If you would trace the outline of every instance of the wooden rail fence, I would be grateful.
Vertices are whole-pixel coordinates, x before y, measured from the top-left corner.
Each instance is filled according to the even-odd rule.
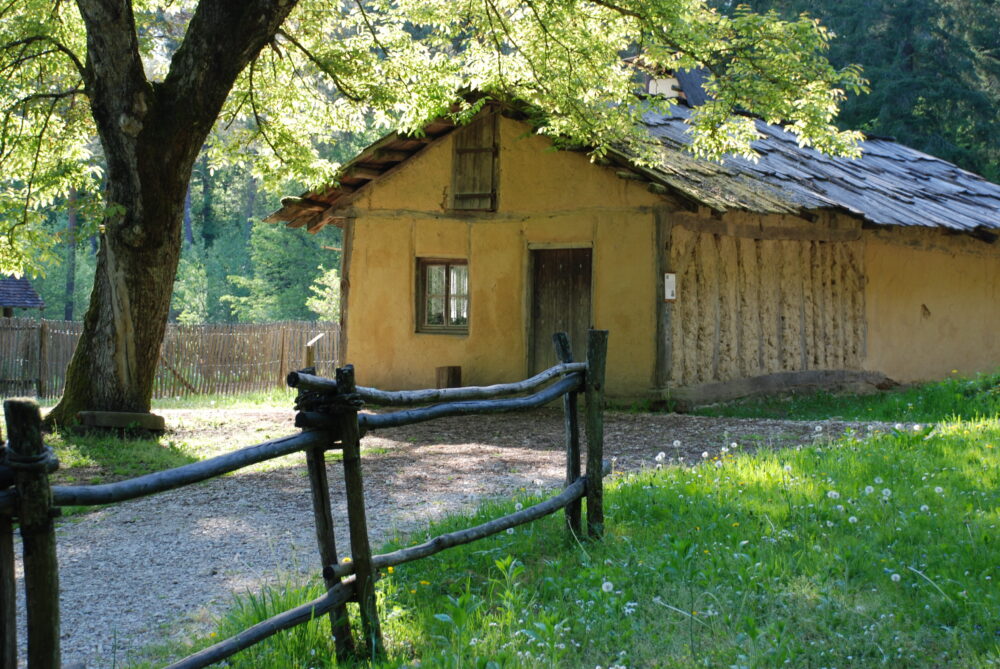
[[[158,398],[206,394],[231,394],[264,390],[283,384],[289,370],[310,366],[331,374],[339,361],[339,324],[331,323],[286,321],[262,324],[167,325],[153,393]],[[66,370],[84,326],[81,322],[4,318],[0,318],[0,396],[35,395],[42,398],[57,397],[62,394]]]
[[[4,402],[9,442],[0,451],[0,667],[17,667],[17,644],[13,528],[17,522],[22,536],[27,622],[27,661],[31,669],[56,669],[60,666],[59,579],[54,521],[60,506],[116,503],[185,486],[301,450],[306,456],[322,572],[327,589],[325,595],[275,616],[171,665],[170,669],[196,669],[216,663],[281,631],[329,613],[337,662],[380,659],[384,652],[374,587],[380,569],[430,556],[447,548],[482,539],[564,509],[568,532],[581,535],[581,501],[586,498],[587,534],[595,539],[603,534],[603,433],[604,375],[608,332],[591,330],[588,337],[587,362],[573,362],[567,335],[558,332],[553,338],[560,364],[521,382],[491,386],[400,392],[387,392],[355,385],[353,366],[338,368],[333,379],[318,376],[314,367],[288,374],[287,384],[298,389],[295,425],[303,429],[299,434],[258,444],[199,462],[114,483],[99,485],[49,487],[49,473],[59,466],[51,450],[42,443],[40,411],[32,400],[17,399]],[[372,555],[367,528],[360,450],[362,434],[378,428],[416,423],[445,416],[516,411],[536,407],[563,398],[567,475],[563,492],[543,502],[474,527],[441,535],[427,542],[381,555]],[[346,492],[351,561],[338,561],[324,451],[341,449]],[[581,477],[577,395],[585,393],[586,471]],[[387,413],[358,413],[366,401],[385,406],[433,405]],[[354,639],[346,609],[348,602],[358,604],[362,628],[360,637]]]

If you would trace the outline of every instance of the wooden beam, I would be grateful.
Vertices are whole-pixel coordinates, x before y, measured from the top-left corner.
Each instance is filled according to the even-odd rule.
[[[375,161],[386,162],[402,162],[414,154],[402,150],[381,149],[374,152],[371,159]]]
[[[331,205],[327,202],[321,201],[306,197],[294,196],[286,196],[281,198],[281,204],[283,208],[293,208],[303,210],[309,210],[322,211],[326,209]]]
[[[570,486],[580,478],[581,471],[580,456],[580,444],[578,424],[578,403],[577,392],[572,391],[563,396],[564,420],[564,438],[566,453],[566,487]],[[581,503],[578,498],[566,506],[565,519],[567,527],[572,534],[577,537],[581,535]],[[573,363],[573,355],[568,336],[564,331],[553,334],[553,342],[557,359],[563,363]]]
[[[603,450],[604,432],[603,409],[605,394],[605,371],[607,355],[608,337],[608,330],[589,330],[588,335],[587,358],[588,369],[585,380],[586,405],[585,430],[587,442],[587,521],[588,537],[599,538],[603,535],[604,521],[603,498]]]
[[[27,659],[29,667],[54,668],[61,666],[60,649],[59,578],[52,497],[46,460],[53,457],[42,442],[40,412],[36,401],[24,399],[12,399],[4,402],[8,436],[9,460],[14,469],[18,501],[17,511],[22,539],[27,622]]]
[[[348,179],[358,179],[371,180],[380,176],[384,172],[381,170],[356,166],[351,166],[344,173],[343,178]]]

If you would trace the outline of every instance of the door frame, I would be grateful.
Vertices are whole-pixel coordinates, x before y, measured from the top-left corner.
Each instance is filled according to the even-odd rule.
[[[524,341],[525,353],[523,379],[531,376],[534,365],[534,350],[532,344],[534,340],[533,298],[534,290],[534,275],[535,265],[532,251],[547,250],[587,249],[591,250],[590,301],[590,314],[591,326],[595,321],[595,288],[596,246],[592,240],[583,240],[566,242],[525,242],[524,281],[523,317],[526,324],[524,331]]]

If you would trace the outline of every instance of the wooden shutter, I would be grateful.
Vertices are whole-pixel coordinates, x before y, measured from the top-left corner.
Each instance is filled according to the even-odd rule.
[[[453,166],[453,209],[460,210],[495,211],[497,203],[497,154],[498,114],[490,112],[470,124],[455,131]]]

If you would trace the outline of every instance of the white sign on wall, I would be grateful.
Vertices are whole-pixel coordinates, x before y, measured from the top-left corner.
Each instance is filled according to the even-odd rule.
[[[664,273],[664,301],[672,302],[676,300],[676,275],[673,273]]]

